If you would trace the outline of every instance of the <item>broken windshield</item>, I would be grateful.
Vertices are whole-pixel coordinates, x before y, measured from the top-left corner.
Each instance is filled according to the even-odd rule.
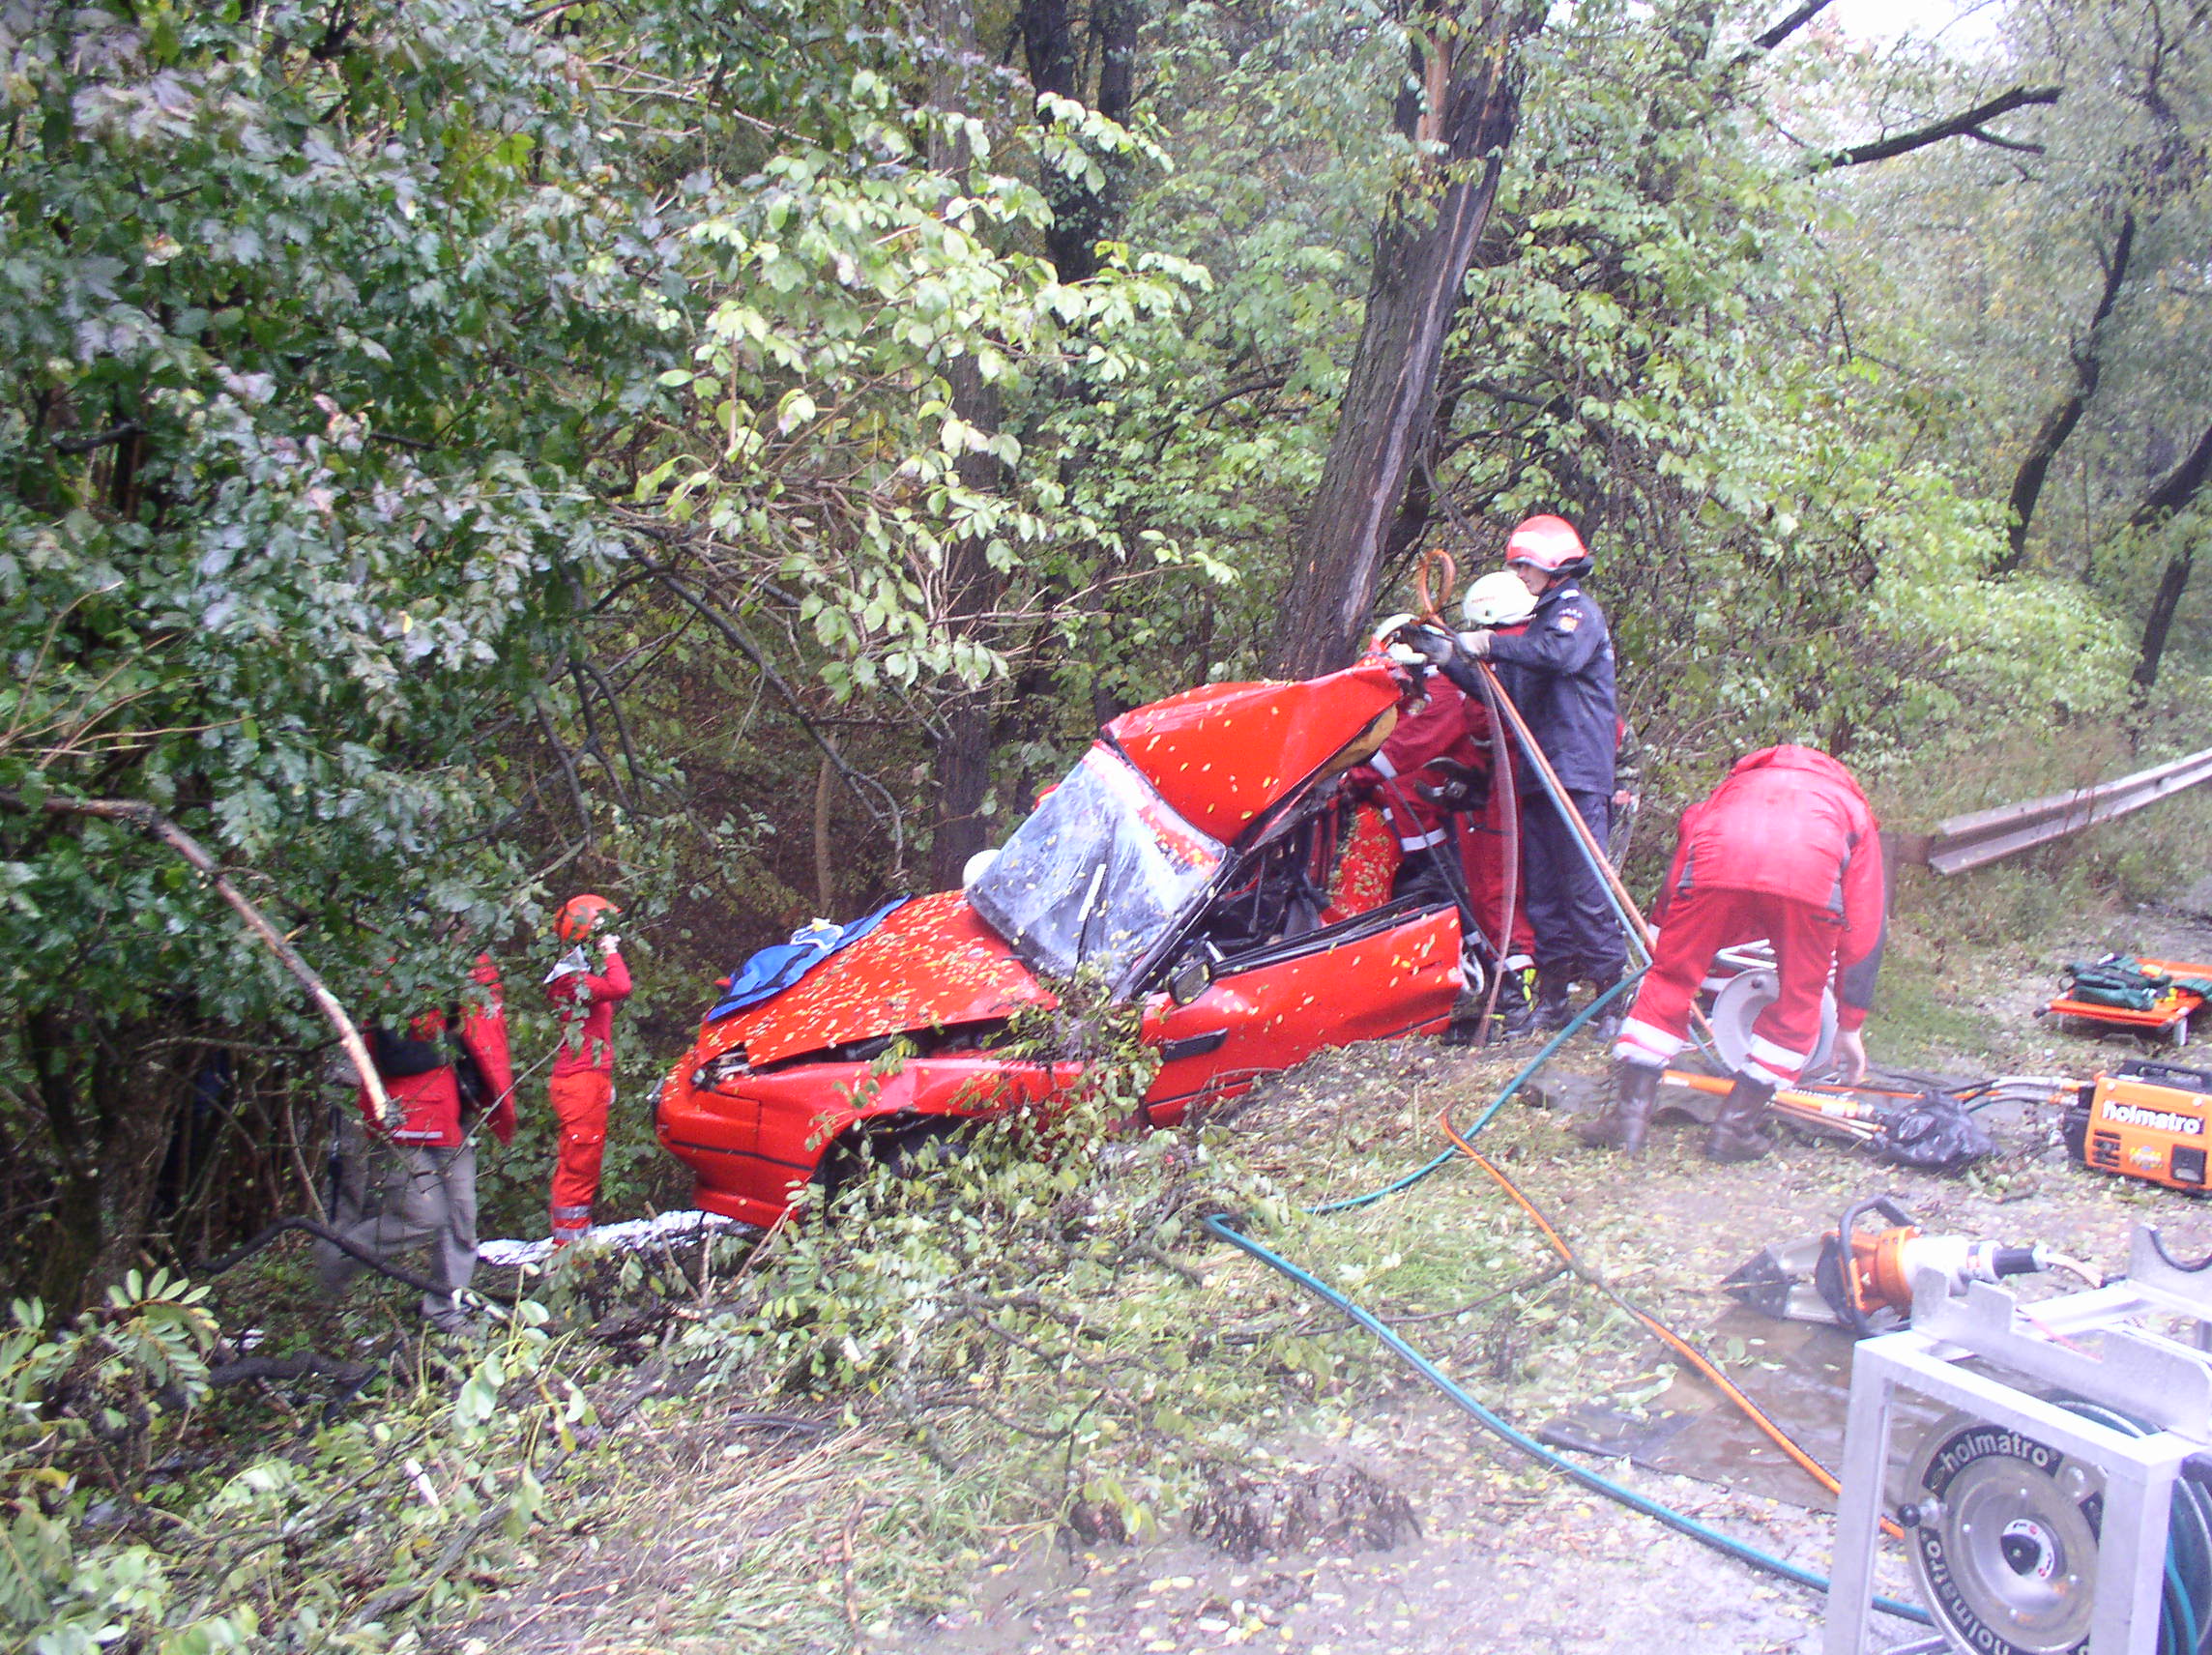
[[[1117,990],[1206,893],[1223,858],[1224,847],[1179,817],[1127,763],[1102,745],[1094,745],[1063,782],[1044,798],[967,892],[969,901],[1040,976],[1066,976],[1082,965],[1097,969]]]

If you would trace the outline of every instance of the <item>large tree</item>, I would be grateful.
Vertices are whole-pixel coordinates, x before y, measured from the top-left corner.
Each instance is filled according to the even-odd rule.
[[[1364,318],[1319,487],[1308,509],[1281,611],[1271,666],[1283,676],[1307,677],[1346,664],[1358,648],[1409,485],[1432,459],[1440,377],[1475,247],[1490,215],[1519,117],[1522,45],[1542,26],[1544,8],[1508,0],[1491,0],[1482,6],[1419,12],[1410,22],[1407,85],[1395,103],[1395,128],[1408,146],[1405,170],[1382,212],[1375,239]]]

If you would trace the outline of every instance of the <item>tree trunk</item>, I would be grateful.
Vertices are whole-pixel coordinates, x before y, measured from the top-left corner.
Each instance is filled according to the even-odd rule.
[[[2186,540],[2169,558],[2145,621],[2137,665],[2132,676],[2139,695],[2155,684],[2172,624],[2193,573],[2194,540]],[[2212,426],[2208,426],[2190,454],[2150,492],[2130,519],[2130,529],[2147,530],[2173,516],[2192,504],[2212,472]]]
[[[93,1271],[106,1241],[100,1189],[99,1146],[93,1142],[79,1104],[81,1053],[72,1020],[53,1010],[27,1014],[20,1028],[21,1041],[55,1158],[55,1193],[51,1210],[52,1231],[41,1239],[32,1277],[37,1294],[65,1318],[75,1310],[91,1288]]]
[[[1281,606],[1271,669],[1283,677],[1308,677],[1343,666],[1354,657],[1364,633],[1383,560],[1412,477],[1435,425],[1440,370],[1474,247],[1494,200],[1504,154],[1517,127],[1520,78],[1516,47],[1541,26],[1542,11],[1510,10],[1512,0],[1488,0],[1456,34],[1433,13],[1434,39],[1415,53],[1414,74],[1427,90],[1423,102],[1403,101],[1400,119],[1418,108],[1418,126],[1411,135],[1443,147],[1443,169],[1424,168],[1396,190],[1378,229],[1366,313],[1323,476],[1301,536],[1300,556]]]
[[[2075,379],[2069,393],[2048,412],[2018,470],[2011,493],[2007,551],[1993,567],[1994,574],[2014,573],[2024,562],[2029,530],[2051,466],[2077,426],[2101,379],[2103,333],[2128,271],[2136,227],[2133,212],[2123,213],[2113,251],[2104,260],[2105,283],[2083,344],[2073,356]]]
[[[818,913],[827,917],[835,918],[837,897],[832,844],[831,801],[836,770],[826,754],[819,763],[813,808],[813,845],[816,872]]]
[[[951,696],[933,753],[932,773],[935,818],[930,873],[936,888],[955,887],[967,859],[985,845],[985,823],[980,813],[989,786],[994,708],[988,687]],[[945,623],[957,637],[972,637],[982,630],[1003,591],[1003,577],[989,566],[984,538],[974,534],[947,541],[943,602]],[[936,0],[931,13],[944,65],[935,91],[938,102],[955,108],[967,101],[961,67],[978,62],[973,10],[966,0]],[[1002,411],[999,389],[984,382],[971,351],[949,363],[945,374],[953,412],[967,424],[986,432],[998,431]],[[955,464],[962,484],[978,492],[994,492],[1000,485],[999,462],[987,455],[968,453]],[[964,174],[970,160],[963,146],[946,146],[929,158],[939,170]]]
[[[1046,232],[1047,252],[1062,282],[1081,281],[1098,273],[1098,243],[1114,235],[1120,211],[1120,158],[1101,158],[1102,186],[1094,189],[1084,178],[1047,168],[1042,187],[1054,218]],[[1038,92],[1086,102],[1084,56],[1064,0],[1024,0],[1016,18],[1032,86]],[[1136,0],[1095,0],[1089,22],[1090,43],[1097,62],[1096,93],[1089,102],[1100,113],[1120,123],[1127,118],[1133,101],[1136,36],[1140,15]]]

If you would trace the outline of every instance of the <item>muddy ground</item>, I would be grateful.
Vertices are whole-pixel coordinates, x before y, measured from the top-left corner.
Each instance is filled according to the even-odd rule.
[[[1071,1542],[1056,1523],[974,1526],[975,1568],[940,1613],[903,1618],[863,1610],[866,1578],[901,1566],[890,1507],[915,1497],[913,1446],[858,1420],[666,1416],[625,1437],[643,1490],[626,1508],[535,1543],[525,1579],[508,1582],[446,1646],[464,1655],[531,1651],[863,1649],[900,1655],[1045,1655],[1048,1651],[1602,1652],[1747,1655],[1820,1649],[1825,1601],[1603,1499],[1497,1441],[1360,1334],[1345,1335],[1335,1379],[1250,1421],[1239,1490],[1215,1491],[1248,1517],[1242,1549],[1193,1536],[1183,1516],[1138,1544]],[[1789,1138],[1762,1163],[1723,1169],[1703,1160],[1693,1125],[1663,1126],[1640,1163],[1580,1149],[1570,1126],[1602,1096],[1606,1055],[1580,1040],[1479,1139],[1597,1272],[1697,1343],[1826,1465],[1838,1462],[1851,1345],[1840,1332],[1758,1318],[1717,1288],[1722,1277],[1764,1244],[1830,1227],[1852,1199],[1893,1193],[1931,1230],[2053,1243],[2106,1270],[2121,1266],[2132,1228],[2153,1222],[2189,1257],[2212,1250],[2212,1205],[2073,1167],[2056,1142],[2054,1105],[1991,1112],[1999,1154],[1963,1177],[1888,1169],[1845,1145]],[[1824,1575],[1833,1540],[1832,1498],[1663,1349],[1568,1274],[1499,1189],[1462,1161],[1384,1203],[1304,1224],[1280,1244],[1324,1275],[1357,1267],[1356,1293],[1482,1401],[1525,1428],[1615,1432],[1582,1462],[1723,1532]],[[1240,1147],[1307,1204],[1369,1188],[1435,1154],[1441,1107],[1469,1122],[1532,1048],[1464,1054],[1412,1041],[1328,1055],[1265,1087],[1235,1120]],[[1869,1030],[1876,1061],[1960,1073],[2092,1075],[2137,1048],[2074,1037],[2033,1016],[2055,987],[2054,961],[2098,946],[2212,959],[2212,925],[2182,913],[2136,913],[2088,924],[2054,949],[1901,961],[1884,982],[1893,1008]],[[1241,1255],[1217,1246],[1183,1254],[1226,1325],[1341,1329],[1343,1320]],[[1338,1536],[1269,1551],[1265,1516],[1301,1501]],[[752,1583],[797,1559],[812,1576],[813,1619]],[[1917,1595],[1895,1549],[1883,1559],[1884,1589]],[[949,1473],[923,1497],[946,1506],[968,1496]],[[1884,1619],[1874,1649],[1926,1634]]]

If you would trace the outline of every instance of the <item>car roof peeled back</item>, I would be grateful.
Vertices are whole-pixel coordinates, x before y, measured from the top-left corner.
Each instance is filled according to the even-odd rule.
[[[1186,823],[1224,844],[1234,844],[1255,822],[1315,779],[1359,761],[1345,754],[1356,743],[1372,751],[1387,734],[1403,690],[1400,678],[1386,663],[1372,658],[1343,671],[1309,681],[1229,683],[1202,686],[1124,713],[1105,726],[1105,736]]]

